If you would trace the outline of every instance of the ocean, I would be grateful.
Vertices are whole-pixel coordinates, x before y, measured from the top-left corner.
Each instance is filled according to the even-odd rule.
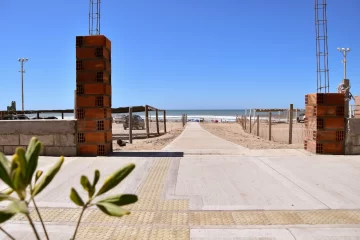
[[[189,120],[198,120],[202,118],[206,121],[211,121],[216,120],[224,122],[233,122],[236,120],[236,116],[245,115],[250,116],[250,110],[238,109],[240,110],[166,110],[166,117],[168,121],[180,121],[183,114],[187,114]],[[282,120],[287,118],[287,112],[273,112],[272,115],[274,119]],[[44,113],[39,116],[44,117],[54,116],[61,119],[61,113]],[[259,112],[255,114],[261,116],[259,117],[263,119],[268,117],[269,113],[263,112]],[[71,113],[64,114],[64,119],[74,119],[74,115],[75,114]],[[155,119],[155,112],[150,110],[149,115],[150,119]],[[144,118],[144,111],[139,113],[133,113],[140,116]],[[163,113],[159,111],[159,119],[163,119]],[[125,114],[113,114],[113,118],[118,117]],[[31,118],[32,117],[36,117],[36,114],[28,114],[27,116]],[[296,118],[297,114],[296,112],[293,117]],[[254,114],[252,111],[252,117]]]

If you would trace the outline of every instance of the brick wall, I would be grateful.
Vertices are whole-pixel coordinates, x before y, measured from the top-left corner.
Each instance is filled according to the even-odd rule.
[[[11,155],[15,153],[15,149],[20,146],[26,149],[31,137],[36,136],[43,144],[41,155],[46,156],[77,156],[77,151],[75,138],[76,134],[76,120],[10,120],[8,121],[4,120],[0,122],[0,152],[2,152],[6,155]]]

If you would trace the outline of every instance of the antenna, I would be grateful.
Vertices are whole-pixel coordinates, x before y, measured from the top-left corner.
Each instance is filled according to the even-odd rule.
[[[88,0],[90,1],[89,8],[89,35],[100,35],[100,8],[101,0]]]
[[[316,48],[317,70],[317,92],[320,93],[324,91],[325,93],[329,93],[329,80],[328,57],[328,41],[327,43],[328,38],[327,27],[326,0],[315,0],[315,15],[316,37]]]

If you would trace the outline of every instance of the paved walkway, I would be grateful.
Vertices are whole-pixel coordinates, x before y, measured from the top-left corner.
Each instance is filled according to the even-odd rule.
[[[189,123],[183,133],[163,150],[161,157],[125,157],[67,158],[62,170],[47,189],[38,196],[37,201],[52,239],[69,239],[80,211],[68,198],[70,186],[74,186],[85,199],[86,194],[82,189],[79,182],[80,175],[84,174],[92,178],[94,169],[99,169],[102,175],[100,182],[116,169],[130,162],[136,163],[136,168],[125,182],[109,193],[136,193],[139,197],[139,201],[130,207],[132,214],[122,218],[107,217],[96,209],[90,209],[85,213],[77,239],[247,239],[255,240],[334,239],[351,240],[360,239],[360,157],[340,156],[315,156],[299,150],[250,150],[219,138],[202,129],[198,123]],[[24,218],[19,214],[3,227],[20,239],[34,239]],[[57,159],[43,156],[40,160],[40,169],[46,169]],[[32,208],[32,217],[37,218]],[[178,152],[183,152],[185,156],[179,156]]]

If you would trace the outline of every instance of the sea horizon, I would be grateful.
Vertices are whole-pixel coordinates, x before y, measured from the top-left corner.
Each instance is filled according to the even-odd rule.
[[[250,113],[249,109],[202,109],[198,110],[192,109],[184,109],[182,110],[166,110],[166,116],[167,120],[172,121],[176,121],[181,120],[182,114],[187,114],[188,120],[198,120],[203,119],[206,121],[219,120],[217,121],[234,122],[237,116],[245,115],[245,113],[248,117]],[[287,119],[287,112],[273,112],[273,117],[279,119]],[[40,113],[40,117],[47,117],[54,116],[61,120],[61,113]],[[64,119],[74,119],[74,113],[64,113]],[[268,114],[267,112],[259,112],[255,114],[260,116],[262,118],[267,118]],[[150,119],[155,119],[155,111],[149,111],[149,115]],[[118,113],[113,113],[112,115],[113,119],[122,115],[126,115],[127,113],[120,114]],[[136,112],[132,114],[140,115],[143,119],[145,116],[145,112]],[[163,119],[163,113],[161,110],[158,115],[159,119]],[[25,114],[31,118],[36,117],[36,114]],[[252,111],[252,117],[254,114]]]

